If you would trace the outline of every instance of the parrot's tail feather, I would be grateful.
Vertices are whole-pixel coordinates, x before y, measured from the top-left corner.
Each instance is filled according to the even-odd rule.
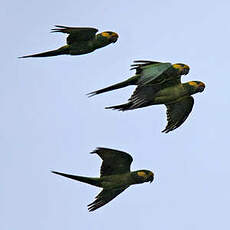
[[[101,187],[101,185],[100,178],[94,178],[79,176],[67,174],[54,171],[52,171],[52,173],[60,175],[71,179],[79,181],[85,183],[99,187]]]
[[[53,50],[41,53],[30,55],[22,56],[18,58],[21,58],[36,57],[44,57],[55,56],[60,55],[69,54],[69,49],[67,48],[62,47],[59,49]]]
[[[104,108],[107,109],[112,109],[122,111],[131,110],[132,109],[131,106],[132,108],[132,103],[130,102],[127,103],[118,105],[107,107]]]
[[[90,98],[91,97],[95,95],[110,91],[125,87],[131,85],[135,85],[137,81],[137,79],[135,75],[134,77],[132,77],[124,81],[110,86],[96,91],[91,92],[87,94]]]

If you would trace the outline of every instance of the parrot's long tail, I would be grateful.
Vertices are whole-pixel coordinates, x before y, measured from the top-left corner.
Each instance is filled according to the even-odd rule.
[[[86,183],[92,185],[99,187],[101,187],[101,183],[100,178],[94,178],[79,176],[67,174],[54,171],[52,171],[52,173],[60,175],[71,179]]]
[[[110,86],[96,91],[91,92],[87,94],[89,97],[99,94],[110,91],[121,88],[131,85],[136,85],[137,81],[137,77],[135,76],[133,77],[132,77],[124,81]]]
[[[36,57],[44,57],[55,56],[60,55],[69,54],[69,50],[68,46],[64,46],[58,49],[45,52],[36,54],[23,56],[19,57],[20,58]]]
[[[107,107],[104,108],[107,109],[112,109],[122,111],[131,110],[136,108],[132,108],[133,103],[132,102],[128,102],[128,103],[118,105]]]

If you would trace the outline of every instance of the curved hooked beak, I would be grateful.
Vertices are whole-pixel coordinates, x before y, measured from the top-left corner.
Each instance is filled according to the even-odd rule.
[[[205,88],[205,85],[202,81],[199,85],[198,90],[199,88],[199,92],[203,92]]]
[[[154,179],[154,176],[152,175],[148,178],[148,182],[152,183]]]
[[[110,37],[111,42],[115,43],[118,39],[118,36],[117,35],[113,35],[112,37],[111,35],[111,39]]]
[[[113,32],[110,36],[110,41],[114,43],[116,42],[119,37],[119,35],[117,33]]]
[[[181,74],[183,75],[187,75],[189,72],[189,68],[185,68],[183,69]]]
[[[203,92],[205,88],[205,86],[199,86],[199,92]]]

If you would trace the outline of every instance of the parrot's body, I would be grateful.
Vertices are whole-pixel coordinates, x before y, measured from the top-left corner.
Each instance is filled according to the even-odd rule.
[[[67,38],[67,45],[61,47],[55,50],[53,50],[36,54],[29,55],[23,56],[20,58],[37,57],[45,57],[61,55],[80,55],[90,53],[98,49],[106,46],[117,41],[118,37],[118,34],[114,32],[108,31],[97,34],[95,33],[99,30],[95,28],[79,27],[73,27],[59,26],[55,26],[58,28],[53,29],[52,33],[53,32],[60,32],[70,34]]]
[[[141,63],[132,65],[132,69],[136,69],[136,74],[132,77],[122,82],[90,93],[89,96],[92,96],[131,85],[137,85],[135,91],[129,99],[127,103],[124,104],[106,107],[108,109],[116,109],[122,111],[130,110],[158,104],[165,104],[167,108],[167,117],[168,123],[163,132],[168,132],[173,130],[180,126],[186,119],[192,110],[194,102],[192,95],[198,92],[202,92],[205,87],[205,83],[198,81],[192,81],[185,83],[181,83],[181,76],[189,73],[189,66],[181,63],[174,64],[149,61],[135,61]]]
[[[101,157],[103,161],[101,167],[100,177],[97,178],[93,177],[87,177],[67,174],[53,171],[53,173],[75,180],[92,185],[99,187],[104,189],[96,196],[96,200],[92,203],[88,205],[89,211],[93,211],[99,208],[107,203],[113,199],[122,192],[130,186],[136,184],[147,182],[152,182],[154,178],[154,174],[148,170],[141,170],[130,172],[130,166],[133,160],[131,156],[127,153],[121,151],[105,148],[99,148],[91,153],[97,153]]]

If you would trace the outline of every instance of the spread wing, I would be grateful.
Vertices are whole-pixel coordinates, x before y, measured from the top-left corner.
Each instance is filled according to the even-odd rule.
[[[150,105],[154,98],[156,93],[163,87],[159,84],[154,84],[156,85],[152,85],[138,86],[135,90],[132,95],[128,100],[130,103],[130,105],[129,110],[134,109],[140,108],[143,107]]]
[[[156,94],[160,90],[174,85],[174,86],[181,83],[182,82],[178,79],[174,79],[172,80],[167,80],[164,82],[152,84],[148,84],[140,85],[136,88],[132,95],[129,99],[129,102],[131,102],[129,109],[134,109],[147,106],[150,105],[152,105],[152,101],[153,101]]]
[[[104,189],[95,197],[95,201],[88,205],[88,209],[89,211],[93,211],[103,206],[109,202],[125,190],[129,186],[125,187],[124,187],[116,189]]]
[[[97,30],[99,29],[87,27],[71,27],[56,25],[54,29],[52,29],[52,32],[60,32],[69,34],[69,36],[67,38],[67,44],[72,44],[76,42],[85,41],[87,41],[95,38],[95,34],[99,31]]]
[[[131,65],[131,70],[134,69],[136,70],[136,75],[140,75],[139,82],[138,80],[138,85],[142,85],[151,84],[160,83],[163,81],[167,80],[167,78],[166,71],[172,66],[171,63],[164,63],[152,61],[148,61],[138,60],[139,61],[134,61],[135,64]]]
[[[166,104],[167,110],[167,119],[168,123],[166,127],[162,132],[168,133],[169,132],[177,128],[181,125],[183,124],[183,123],[187,118],[191,112],[193,107],[194,101],[193,97],[191,96],[187,96],[185,97],[184,97],[179,101],[175,103],[170,104]]]
[[[130,166],[133,160],[131,156],[128,153],[112,149],[106,148],[97,148],[97,149],[92,152],[92,153],[96,153],[100,156],[103,161],[101,167],[100,174],[101,178],[103,176],[107,176],[116,174],[120,174],[128,172],[130,172]]]

